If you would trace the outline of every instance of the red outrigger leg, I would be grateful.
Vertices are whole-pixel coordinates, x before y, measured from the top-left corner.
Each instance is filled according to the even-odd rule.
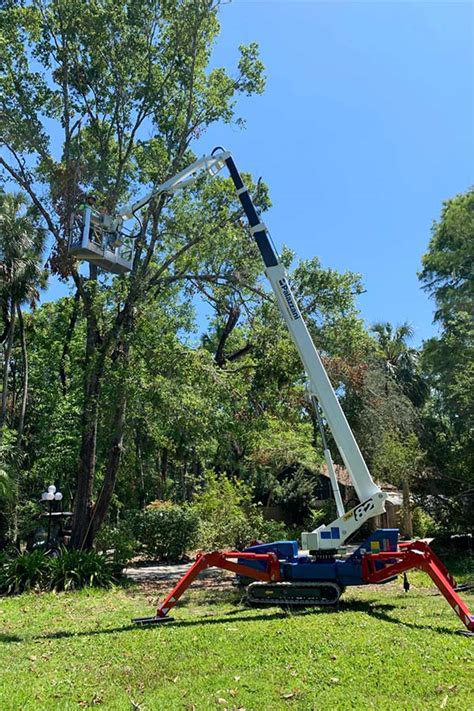
[[[264,553],[260,554],[248,552],[222,551],[217,551],[198,555],[195,562],[159,606],[155,618],[138,618],[134,621],[140,624],[144,624],[168,620],[168,613],[187,589],[203,570],[210,567],[215,567],[225,569],[240,575],[263,581],[277,581],[281,580],[279,560],[274,553]],[[261,561],[266,563],[265,569],[251,567],[240,562],[241,560]],[[237,558],[239,562],[232,562]]]
[[[362,574],[365,581],[369,583],[380,583],[391,577],[399,575],[411,569],[416,568],[422,570],[428,574],[469,631],[474,631],[474,616],[455,590],[456,582],[447,569],[427,544],[422,541],[401,544],[401,550],[393,552],[367,553],[362,560]],[[383,567],[377,564],[383,563]]]

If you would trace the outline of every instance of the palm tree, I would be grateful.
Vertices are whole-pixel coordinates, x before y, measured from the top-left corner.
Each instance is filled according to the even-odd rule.
[[[387,377],[385,385],[388,397],[388,378],[396,383],[400,389],[415,407],[422,407],[428,395],[428,387],[420,372],[417,350],[409,346],[408,342],[413,336],[413,328],[406,322],[394,327],[388,322],[377,322],[369,329],[374,333],[379,357],[383,360]],[[402,484],[403,500],[403,525],[404,533],[410,538],[413,534],[413,525],[411,507],[410,482],[414,475],[414,457],[408,462],[404,462],[398,477]],[[405,451],[406,442],[397,444],[399,451]],[[417,436],[413,436],[418,444]]]
[[[395,381],[415,407],[422,407],[428,395],[428,385],[421,375],[419,365],[419,355],[417,350],[407,345],[413,336],[413,327],[406,322],[394,327],[390,322],[379,322],[372,325],[370,329],[375,336],[378,354],[383,360],[387,375]]]
[[[24,195],[20,193],[16,194],[0,193],[0,307],[3,324],[3,331],[0,335],[0,341],[3,345],[3,385],[0,412],[0,428],[6,423],[9,391],[9,379],[17,318],[22,355],[23,375],[23,383],[20,410],[18,417],[18,440],[21,444],[28,391],[28,363],[22,305],[27,304],[33,308],[39,296],[39,289],[45,285],[46,274],[41,262],[45,244],[45,232],[39,225],[37,216]]]

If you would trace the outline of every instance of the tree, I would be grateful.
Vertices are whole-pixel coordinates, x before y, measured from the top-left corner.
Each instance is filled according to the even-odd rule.
[[[75,210],[85,192],[97,194],[110,212],[140,186],[151,186],[171,176],[194,159],[190,143],[216,121],[239,122],[235,114],[235,99],[240,93],[251,95],[263,91],[263,69],[256,45],[241,46],[237,72],[233,77],[221,68],[208,70],[209,55],[219,30],[217,15],[219,3],[208,0],[171,0],[161,3],[150,0],[129,0],[118,3],[77,0],[41,0],[25,6],[9,1],[4,12],[4,36],[0,51],[6,71],[2,77],[1,96],[3,115],[2,138],[7,152],[0,162],[7,174],[28,193],[56,241],[51,267],[64,277],[71,275],[79,294],[86,321],[85,368],[81,440],[75,493],[72,544],[89,547],[107,512],[114,489],[122,453],[127,400],[125,387],[116,401],[108,436],[108,451],[101,491],[94,502],[98,431],[102,388],[110,362],[117,370],[128,368],[137,307],[178,281],[193,285],[230,279],[212,250],[220,233],[224,251],[224,238],[237,234],[228,223],[237,206],[224,190],[201,199],[194,190],[171,204],[165,195],[152,202],[143,218],[136,245],[132,275],[120,280],[121,286],[110,299],[107,281],[102,283],[93,267],[87,280],[68,257],[65,248]],[[198,243],[211,259],[213,272],[203,270],[209,260],[197,258],[195,250]],[[62,133],[59,153],[51,146],[52,125],[56,141]]]
[[[421,407],[428,396],[428,390],[426,381],[421,374],[418,351],[407,344],[413,336],[413,328],[406,322],[394,327],[390,322],[380,322],[372,325],[370,331],[374,334],[377,346],[377,353],[383,361],[387,377],[392,378],[399,386],[403,392],[411,401],[415,407]]]
[[[408,538],[413,538],[413,524],[412,520],[410,491],[412,482],[423,471],[424,453],[421,449],[416,433],[412,433],[402,439],[394,433],[386,432],[374,458],[373,465],[373,472],[380,480],[402,487],[403,497],[403,533]]]
[[[29,365],[25,334],[25,324],[22,306],[26,304],[33,309],[39,296],[39,289],[45,286],[47,273],[42,264],[42,257],[45,245],[45,231],[40,227],[37,212],[22,193],[15,194],[1,193],[0,198],[0,303],[3,323],[3,333],[0,338],[3,343],[3,365],[2,394],[0,414],[0,447],[6,432],[6,425],[16,428],[15,464],[10,467],[10,479],[12,486],[12,495],[9,500],[13,503],[12,516],[11,535],[14,541],[17,537],[18,523],[18,502],[20,491],[20,469],[22,457],[24,427],[29,387]],[[16,385],[17,373],[21,376],[21,392],[18,413],[16,405]],[[16,331],[18,331],[21,353],[21,357],[13,359]],[[10,416],[8,419],[8,410],[10,390],[12,390]]]
[[[356,380],[345,389],[343,400],[343,406],[362,452],[370,470],[386,436],[392,434],[402,441],[417,430],[417,413],[412,403],[402,391],[394,379],[387,376],[385,365],[378,357],[373,354],[366,357],[360,380]]]
[[[239,319],[226,332],[225,325],[230,321],[212,322],[210,332],[204,337],[204,346],[216,354],[225,332],[227,348],[222,370],[238,396],[229,402],[230,414],[226,430],[220,432],[217,466],[230,470],[232,474],[252,482],[257,500],[266,503],[270,501],[282,503],[289,518],[301,520],[307,513],[313,499],[318,467],[322,461],[322,445],[314,450],[313,426],[304,392],[304,372],[300,357],[277,307],[267,290],[268,286],[262,285],[262,298],[252,307],[246,302]],[[355,306],[355,297],[362,289],[359,276],[349,273],[340,274],[330,269],[324,269],[317,259],[302,261],[292,268],[293,254],[284,248],[281,258],[289,270],[291,282],[312,334],[322,353],[335,387],[340,388],[357,376],[361,354],[371,344]]]
[[[46,273],[42,266],[42,257],[45,245],[45,233],[38,223],[38,215],[22,193],[14,194],[1,193],[0,198],[0,303],[3,323],[3,332],[0,339],[3,344],[3,381],[0,417],[0,429],[6,422],[9,391],[9,382],[10,368],[15,335],[16,319],[18,323],[22,357],[23,381],[21,401],[17,425],[19,445],[22,439],[28,391],[28,361],[25,337],[25,329],[22,305],[26,303],[32,308],[39,296],[39,289],[45,285]]]
[[[456,314],[463,313],[471,314],[474,301],[474,285],[472,277],[474,265],[474,188],[444,202],[439,222],[434,222],[432,229],[432,236],[426,253],[421,260],[423,268],[419,275],[424,288],[435,301],[436,309],[434,316],[435,320],[443,328]]]
[[[27,315],[25,322],[30,368],[30,392],[27,415],[25,420],[24,453],[25,460],[23,466],[27,473],[23,487],[23,498],[36,498],[48,482],[54,482],[64,494],[68,508],[74,491],[83,400],[85,320],[76,297],[66,297],[56,301],[46,302]]]
[[[440,335],[427,340],[424,345],[422,360],[433,394],[431,403],[426,412],[425,444],[432,473],[429,491],[437,500],[437,515],[448,527],[465,526],[472,529],[472,508],[474,500],[474,450],[473,441],[474,423],[474,281],[472,277],[474,261],[474,189],[444,202],[440,220],[433,225],[432,236],[427,252],[423,257],[423,268],[419,276],[424,288],[435,301],[435,322],[440,326]]]

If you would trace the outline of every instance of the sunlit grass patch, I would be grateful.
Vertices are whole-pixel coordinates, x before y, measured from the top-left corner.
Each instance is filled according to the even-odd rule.
[[[410,577],[414,586],[406,595],[398,582],[382,587],[351,589],[344,596],[338,611],[311,610],[289,613],[278,608],[250,609],[240,603],[237,591],[189,591],[175,612],[176,621],[160,627],[138,628],[130,623],[132,617],[153,614],[150,591],[116,589],[62,594],[27,595],[1,599],[1,642],[0,709],[71,709],[94,706],[113,709],[275,709],[291,708],[305,709],[347,708],[403,709],[473,709],[474,640],[454,634],[461,624],[426,576],[417,573]],[[464,595],[469,605],[474,608],[474,594]]]

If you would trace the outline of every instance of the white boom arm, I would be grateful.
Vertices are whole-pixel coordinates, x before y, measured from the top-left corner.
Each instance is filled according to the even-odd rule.
[[[285,269],[272,246],[266,227],[260,220],[247,188],[244,184],[230,153],[216,148],[212,155],[200,159],[184,170],[155,188],[151,193],[132,205],[121,210],[116,217],[120,220],[126,220],[159,193],[172,193],[192,183],[204,172],[215,175],[225,166],[227,167],[250,226],[250,231],[258,246],[265,264],[266,273],[276,298],[282,316],[301,357],[308,379],[308,389],[311,396],[317,398],[345,465],[350,474],[353,485],[361,504],[344,514],[341,500],[337,501],[339,517],[329,525],[324,525],[312,532],[302,534],[302,546],[310,550],[331,550],[341,545],[370,518],[384,512],[387,495],[374,483],[357,443],[323,365],[291,290]],[[334,490],[335,476],[331,478]]]
[[[194,183],[201,174],[205,172],[212,176],[218,173],[225,166],[225,158],[231,155],[227,152],[222,152],[218,155],[214,156],[205,156],[199,159],[183,170],[163,183],[156,186],[151,192],[141,199],[130,206],[125,207],[120,210],[117,216],[123,221],[130,219],[133,215],[151,200],[158,195],[164,193],[171,194],[176,191]]]

